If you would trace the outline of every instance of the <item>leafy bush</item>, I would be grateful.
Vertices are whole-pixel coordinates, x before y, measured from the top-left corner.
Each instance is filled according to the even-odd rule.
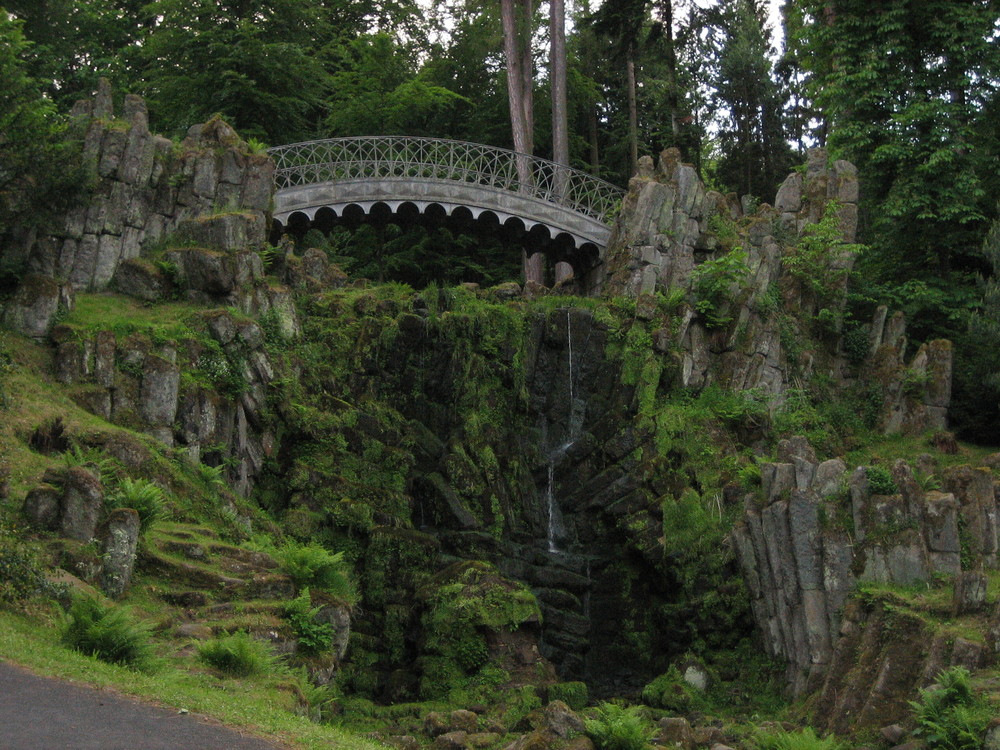
[[[135,619],[122,607],[106,604],[91,596],[82,596],[73,601],[63,633],[63,642],[72,648],[107,662],[125,665],[135,669],[147,669],[152,665],[154,652],[150,639],[150,631],[147,625]]]
[[[760,733],[755,738],[757,750],[839,750],[844,746],[832,736],[818,737],[812,728],[808,727],[798,732],[781,731],[770,733]]]
[[[586,684],[582,682],[573,681],[569,682],[556,683],[548,688],[548,697],[549,701],[560,700],[567,704],[572,710],[577,711],[582,710],[587,704],[589,700],[589,692]]]
[[[357,602],[357,595],[351,576],[350,566],[343,558],[343,552],[332,553],[317,544],[300,544],[292,542],[278,550],[277,556],[282,569],[292,578],[297,587],[314,587],[325,591],[351,604]]]
[[[868,466],[866,471],[870,493],[874,495],[892,495],[898,492],[897,486],[889,471],[883,467],[879,466]]]
[[[612,703],[603,702],[594,709],[594,717],[585,720],[585,730],[594,742],[598,750],[647,750],[655,733],[652,726],[640,713],[640,708],[636,706],[625,707]]]
[[[268,643],[255,639],[243,630],[231,635],[220,637],[202,644],[198,647],[198,657],[207,664],[229,676],[238,677],[247,677],[269,673],[277,666],[277,659]]]
[[[973,693],[970,673],[965,667],[955,666],[941,672],[937,679],[937,685],[920,691],[920,700],[909,703],[914,710],[918,726],[914,734],[923,735],[929,748],[940,748],[944,750],[976,750],[982,746],[982,739],[991,719],[991,713],[985,701]]]
[[[146,533],[156,521],[163,519],[165,515],[163,491],[155,484],[143,479],[134,480],[126,478],[120,482],[115,490],[108,495],[105,502],[108,508],[130,508],[136,511],[140,520],[140,534]]]
[[[691,273],[692,287],[696,295],[695,309],[705,317],[707,328],[720,327],[730,322],[733,318],[722,312],[727,302],[733,296],[734,288],[743,283],[750,273],[750,269],[746,262],[747,252],[737,248],[720,257],[700,263]]]
[[[54,597],[59,593],[57,589],[46,577],[41,563],[35,551],[28,546],[19,538],[17,529],[0,525],[0,602],[21,602],[38,595]]]
[[[330,623],[317,621],[316,617],[322,607],[312,607],[309,587],[304,587],[298,597],[290,601],[285,607],[284,613],[292,628],[298,643],[298,649],[306,653],[315,654],[329,649],[332,643],[333,627]]]

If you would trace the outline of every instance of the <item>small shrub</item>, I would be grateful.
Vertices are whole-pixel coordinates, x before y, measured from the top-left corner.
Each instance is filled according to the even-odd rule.
[[[839,750],[845,746],[832,736],[818,737],[812,728],[807,728],[797,732],[780,731],[771,733],[760,733],[755,738],[757,750]]]
[[[914,710],[918,726],[915,734],[923,736],[929,748],[947,750],[978,750],[982,745],[982,740],[991,718],[991,713],[985,701],[972,691],[970,672],[965,667],[956,666],[942,671],[937,679],[937,685],[920,691],[920,700],[909,703]]]
[[[750,269],[746,262],[747,252],[737,248],[718,258],[706,261],[695,267],[691,274],[692,286],[696,298],[695,309],[704,316],[707,328],[722,327],[731,321],[732,317],[723,313],[726,305],[734,293],[750,274]]]
[[[44,573],[43,567],[35,551],[18,538],[18,530],[0,525],[0,602],[12,603],[25,601],[36,596],[44,596],[55,597],[60,593],[54,585],[49,582]]]
[[[874,495],[892,495],[898,492],[897,486],[889,471],[883,467],[879,466],[868,466],[866,471],[870,493]]]
[[[587,685],[582,682],[575,681],[569,682],[556,683],[548,688],[548,698],[550,701],[557,700],[564,701],[573,711],[579,711],[586,707],[589,700],[589,695]]]
[[[103,482],[112,474],[116,460],[94,448],[82,448],[78,445],[74,445],[62,455],[67,468],[81,467],[86,468],[96,473],[99,479]]]
[[[297,640],[299,650],[309,654],[315,654],[328,650],[331,646],[333,634],[333,626],[329,623],[317,621],[316,617],[322,607],[312,607],[309,588],[304,587],[298,597],[290,601],[285,607],[285,617],[289,622]]]
[[[150,631],[147,625],[135,619],[122,607],[105,604],[92,596],[82,596],[73,601],[63,633],[63,642],[74,649],[107,662],[124,665],[136,669],[148,669],[153,663],[153,647],[150,641]]]
[[[339,695],[335,687],[331,685],[316,685],[310,681],[307,668],[303,667],[291,674],[298,703],[297,712],[313,721],[318,723],[330,718],[331,710]]]
[[[225,466],[221,465],[217,466],[213,466],[199,462],[195,468],[198,479],[209,489],[213,491],[219,491],[227,487],[224,477]]]
[[[133,480],[125,477],[119,484],[115,491],[108,495],[105,502],[108,508],[131,508],[138,513],[140,521],[140,534],[145,534],[155,522],[165,517],[164,498],[162,490],[153,483],[143,479]]]
[[[641,716],[639,706],[625,707],[611,703],[601,703],[594,709],[594,717],[585,720],[585,728],[598,750],[645,750],[649,747],[655,731],[646,719]]]
[[[343,552],[332,553],[317,544],[306,544],[290,543],[278,551],[277,556],[282,568],[293,580],[298,588],[311,587],[323,590],[351,604],[356,603],[357,597],[351,577],[350,566],[343,558]]]
[[[268,643],[255,639],[243,630],[236,633],[206,642],[198,647],[198,656],[203,662],[229,676],[236,677],[249,677],[268,673],[277,666],[277,659]]]

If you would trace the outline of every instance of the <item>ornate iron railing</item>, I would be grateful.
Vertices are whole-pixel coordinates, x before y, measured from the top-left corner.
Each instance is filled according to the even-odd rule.
[[[562,206],[601,221],[608,221],[625,192],[616,186],[579,170],[560,166],[553,162],[513,151],[475,143],[431,138],[396,136],[374,136],[329,139],[299,143],[272,148],[268,152],[276,162],[275,185],[280,189],[337,181],[390,178],[467,183],[531,197]]]

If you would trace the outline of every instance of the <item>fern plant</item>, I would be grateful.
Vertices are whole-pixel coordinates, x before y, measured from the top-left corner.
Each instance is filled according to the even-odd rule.
[[[198,658],[226,675],[236,677],[250,677],[273,672],[280,665],[269,644],[254,638],[245,631],[241,631],[206,642],[198,647]]]
[[[942,671],[938,677],[936,685],[920,691],[920,699],[909,703],[914,710],[918,726],[914,733],[923,736],[929,748],[948,750],[978,750],[982,745],[982,740],[991,717],[985,701],[973,692],[969,670],[959,665]]]
[[[833,736],[821,737],[817,736],[812,728],[808,727],[796,732],[782,731],[758,734],[755,739],[757,750],[840,750],[845,746]]]
[[[584,721],[586,731],[593,741],[598,750],[647,750],[655,733],[654,728],[640,715],[638,706],[625,707],[612,703],[605,702],[598,705],[594,710],[594,717]]]
[[[321,622],[316,619],[321,607],[312,607],[309,587],[304,587],[297,598],[288,602],[284,611],[285,617],[291,626],[297,640],[299,650],[308,654],[316,654],[328,650],[331,646],[333,634],[333,625],[327,622]]]
[[[280,549],[277,554],[282,570],[290,576],[298,588],[311,587],[321,589],[350,604],[354,604],[358,599],[351,575],[349,563],[344,560],[343,552],[332,553],[317,544],[300,544],[292,542]]]
[[[152,482],[142,479],[125,478],[118,485],[115,491],[108,495],[105,502],[108,508],[130,508],[136,511],[139,516],[140,524],[140,534],[145,534],[155,522],[165,517],[165,501],[163,491]]]
[[[143,623],[135,619],[122,607],[106,604],[91,596],[83,596],[76,599],[71,606],[63,631],[63,642],[74,649],[107,662],[121,664],[135,669],[146,670],[152,667],[154,651],[150,639],[150,629]]]

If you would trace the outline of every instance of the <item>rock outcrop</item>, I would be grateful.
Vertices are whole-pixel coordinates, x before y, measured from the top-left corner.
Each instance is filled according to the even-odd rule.
[[[754,616],[767,652],[788,662],[788,682],[796,696],[815,689],[833,690],[833,665],[843,665],[846,651],[859,645],[845,639],[868,627],[869,610],[844,609],[857,583],[870,582],[910,586],[940,576],[952,577],[981,566],[996,567],[999,510],[995,494],[995,482],[989,470],[960,466],[941,472],[941,490],[924,490],[908,464],[900,459],[891,468],[859,467],[850,473],[840,458],[818,463],[803,440],[786,443],[782,463],[763,465],[761,498],[748,497],[743,522],[734,530],[738,556],[751,596]],[[975,575],[966,602],[980,598]],[[878,678],[879,669],[860,670],[870,681]],[[910,694],[924,682],[909,682]],[[922,681],[927,676],[923,667],[916,672]]]
[[[223,310],[207,311],[192,323],[192,340],[157,344],[144,334],[118,335],[106,330],[84,335],[68,326],[57,326],[51,335],[57,346],[56,357],[57,376],[61,382],[76,386],[74,396],[85,408],[113,422],[145,431],[166,444],[183,447],[193,462],[208,457],[234,465],[232,478],[237,491],[247,493],[275,439],[264,427],[262,415],[268,385],[274,377],[274,368],[265,349],[265,335],[259,323]],[[181,379],[181,370],[198,376]]]
[[[218,118],[191,128],[181,145],[149,132],[146,105],[138,96],[126,96],[120,114],[116,115],[108,82],[102,79],[95,99],[78,102],[72,111],[73,125],[83,140],[83,159],[94,177],[93,191],[79,207],[72,210],[59,230],[37,238],[28,255],[31,269],[48,277],[66,279],[78,291],[104,290],[112,282],[121,264],[169,237],[184,221],[218,211],[244,211],[256,216],[256,232],[245,237],[250,245],[264,242],[265,218],[270,207],[274,165],[268,156],[251,154],[233,129]]]

